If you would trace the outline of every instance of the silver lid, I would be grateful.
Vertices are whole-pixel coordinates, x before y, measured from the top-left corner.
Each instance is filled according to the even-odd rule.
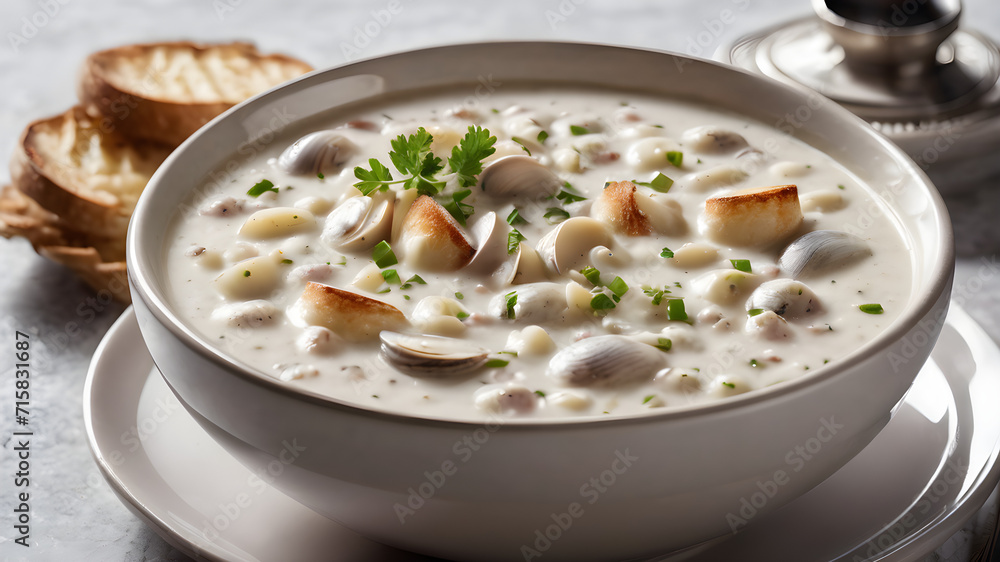
[[[988,38],[974,31],[957,29],[962,9],[959,0],[811,0],[817,16],[797,20],[744,38],[718,52],[719,59],[787,83],[807,86],[844,105],[895,141],[929,172],[941,190],[964,190],[978,185],[984,179],[1000,172],[1000,160],[994,156],[1000,144],[1000,50]]]

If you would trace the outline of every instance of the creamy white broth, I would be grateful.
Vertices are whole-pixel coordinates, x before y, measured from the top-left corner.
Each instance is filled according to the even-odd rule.
[[[361,106],[312,124],[306,132],[334,129],[356,145],[338,170],[322,177],[284,173],[275,159],[300,136],[276,139],[236,170],[220,189],[209,181],[190,202],[191,211],[178,214],[165,247],[173,304],[197,331],[238,360],[305,389],[363,406],[422,416],[480,420],[497,413],[514,418],[567,417],[635,414],[715,400],[788,380],[823,367],[863,345],[898,317],[909,297],[911,267],[907,249],[894,221],[884,212],[872,218],[873,197],[867,187],[829,157],[767,126],[689,103],[614,92],[513,88],[497,92],[474,107],[464,106],[462,92],[431,94],[410,100]],[[436,274],[410,259],[399,240],[389,241],[400,262],[392,267],[403,282],[418,274],[427,284],[388,285],[373,265],[371,247],[351,252],[331,247],[320,238],[329,214],[358,194],[354,168],[376,157],[401,179],[388,158],[391,138],[424,127],[435,136],[434,153],[444,158],[470,125],[486,127],[498,140],[491,162],[509,154],[528,155],[511,137],[519,138],[535,158],[587,200],[570,203],[536,197],[505,200],[488,197],[476,185],[464,203],[474,206],[465,231],[490,210],[504,220],[515,207],[528,223],[515,226],[533,248],[555,227],[543,215],[554,207],[576,216],[589,216],[606,183],[632,179],[647,183],[659,172],[676,182],[658,201],[676,201],[684,224],[668,221],[669,234],[611,235],[613,258],[584,258],[571,272],[546,271],[546,283],[557,283],[565,313],[529,304],[532,284],[501,285],[489,275],[471,275],[464,269]],[[299,275],[394,306],[412,322],[400,332],[445,334],[488,349],[490,363],[462,376],[414,376],[391,366],[380,352],[379,340],[351,341],[308,326],[296,304],[306,285]],[[802,280],[819,304],[801,317],[775,321],[769,330],[747,330],[748,321],[771,315],[748,316],[746,303],[758,284],[788,277],[776,266],[781,249],[799,236],[813,230],[848,231],[864,239],[872,253]],[[795,184],[804,213],[802,223],[784,238],[753,247],[733,247],[706,233],[705,200],[740,189]],[[621,384],[573,386],[546,374],[554,354],[577,342],[608,334],[622,335],[657,352],[648,358],[650,369]],[[290,235],[256,239],[238,233],[255,211],[277,207],[298,207],[315,217],[316,226]],[[222,295],[217,279],[226,271],[247,271],[248,258],[278,271],[280,280],[264,296]],[[597,311],[579,304],[580,291],[597,291],[579,271],[586,265],[598,266],[602,284],[620,276],[629,289],[613,309]],[[750,147],[717,154],[703,150],[685,131],[708,125],[742,136]],[[429,297],[445,297],[453,315],[459,306],[463,320],[415,321],[418,303]],[[685,244],[699,244],[718,253],[715,258],[694,266],[660,256],[665,247],[680,255]],[[754,277],[737,284],[736,294],[718,297],[726,275],[736,275],[730,259],[749,260]],[[512,321],[489,302],[516,290],[520,306]],[[655,160],[637,153],[654,145],[684,154],[678,169],[660,151]],[[682,297],[688,321],[668,320],[666,300]],[[265,178],[279,190],[251,198],[246,191]],[[527,349],[511,341],[511,332],[529,329]],[[643,286],[669,290],[657,307]],[[732,179],[733,169],[747,176],[728,185],[712,185],[719,177]],[[879,303],[885,313],[867,315],[857,305]],[[354,281],[366,266],[374,282]],[[719,272],[714,292],[704,289],[714,272]],[[655,192],[638,185],[636,196]],[[540,129],[549,136],[538,143]]]

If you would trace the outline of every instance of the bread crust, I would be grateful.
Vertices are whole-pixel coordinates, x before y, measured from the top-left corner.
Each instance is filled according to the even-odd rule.
[[[308,323],[325,327],[350,341],[361,341],[375,339],[382,330],[397,330],[405,328],[409,324],[404,314],[397,308],[384,302],[355,293],[315,282],[308,282],[300,298],[300,305],[304,314],[304,318]]]
[[[241,101],[243,98],[196,102],[173,99],[158,94],[155,87],[158,77],[156,69],[148,68],[143,84],[124,84],[115,77],[115,66],[123,60],[144,58],[153,50],[164,49],[190,52],[196,57],[212,50],[229,49],[254,65],[264,61],[275,61],[286,67],[291,75],[300,75],[312,71],[312,67],[300,60],[281,54],[262,55],[253,44],[240,42],[221,44],[209,44],[186,41],[126,45],[93,53],[85,61],[78,80],[78,96],[82,104],[90,110],[102,116],[102,124],[130,138],[159,143],[175,148],[207,122]]]
[[[763,247],[782,240],[795,231],[802,222],[803,218],[795,184],[757,188],[750,188],[707,199],[705,203],[704,223],[706,227],[706,234],[715,241],[739,247]]]

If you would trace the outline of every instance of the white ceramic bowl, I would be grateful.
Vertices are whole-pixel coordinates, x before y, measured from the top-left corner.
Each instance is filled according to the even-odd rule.
[[[676,549],[737,530],[811,489],[858,453],[887,422],[933,345],[946,313],[954,260],[952,234],[945,207],[927,179],[904,154],[854,116],[825,99],[716,64],[658,52],[594,45],[554,43],[495,43],[444,47],[392,55],[314,73],[239,105],[204,128],[173,153],[150,182],[135,211],[128,239],[128,266],[136,315],[149,350],[173,391],[211,435],[252,468],[280,468],[272,484],[310,507],[373,539],[410,550],[456,559],[509,560],[519,559],[570,560],[624,559]],[[574,83],[582,87],[619,85],[672,98],[692,99],[770,124],[833,156],[879,193],[903,225],[912,254],[914,287],[905,313],[884,332],[836,364],[784,384],[706,405],[629,418],[589,418],[565,422],[515,420],[502,426],[417,418],[376,412],[297,389],[220,352],[194,330],[165,297],[164,237],[174,212],[208,173],[289,122],[297,123],[332,107],[372,96],[453,84],[474,93],[477,80],[507,83]]]

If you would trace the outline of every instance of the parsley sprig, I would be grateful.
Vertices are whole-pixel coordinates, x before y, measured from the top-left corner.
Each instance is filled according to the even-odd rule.
[[[361,181],[354,184],[363,194],[368,195],[377,190],[386,191],[391,184],[403,184],[403,189],[416,189],[420,194],[433,196],[444,190],[447,180],[437,177],[445,168],[442,159],[431,152],[432,135],[422,127],[409,136],[400,135],[390,143],[392,149],[389,153],[390,160],[398,172],[406,177],[394,179],[388,167],[376,158],[369,158],[369,170],[360,165],[354,169],[355,177]],[[447,161],[449,171],[454,174],[460,186],[468,187],[476,184],[476,175],[482,172],[482,161],[495,152],[494,145],[497,139],[488,130],[478,126],[470,126],[465,136],[453,150]]]

